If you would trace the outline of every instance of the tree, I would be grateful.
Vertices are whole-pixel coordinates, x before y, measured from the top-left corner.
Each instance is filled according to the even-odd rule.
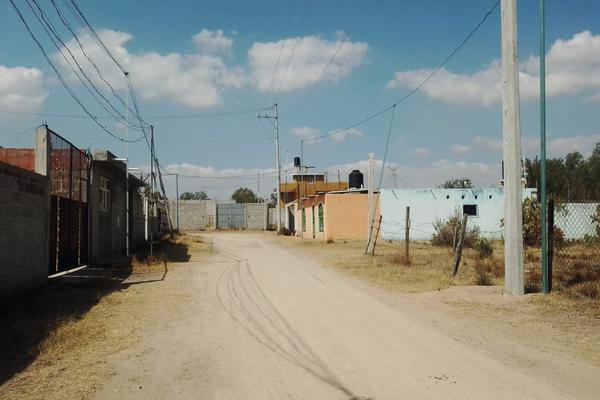
[[[186,192],[182,193],[179,197],[180,200],[206,200],[208,199],[208,195],[204,191],[200,191],[198,192]]]
[[[472,182],[470,178],[458,178],[454,179],[448,180],[440,187],[445,188],[471,188],[473,187]]]
[[[258,198],[257,197],[252,190],[248,188],[242,187],[243,188],[239,188],[232,194],[231,198],[237,202],[235,203],[254,203],[258,202]]]

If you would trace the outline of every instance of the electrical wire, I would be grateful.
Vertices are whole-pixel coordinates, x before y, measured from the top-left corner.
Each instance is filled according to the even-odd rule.
[[[492,7],[487,12],[479,22],[448,55],[426,78],[405,95],[392,104],[380,110],[375,112],[356,122],[344,128],[336,130],[333,132],[328,134],[305,140],[305,142],[310,142],[332,136],[349,130],[363,124],[368,121],[381,115],[405,101],[418,91],[430,81],[458,52],[486,21],[500,3],[500,0],[496,0]]]
[[[290,57],[287,64],[281,81],[280,82],[277,92],[275,96],[275,102],[278,102],[279,95],[281,94],[282,86],[286,79],[288,72],[296,51],[297,46],[301,38],[302,33],[306,18],[311,4],[311,0],[308,0],[306,6],[301,22],[300,27],[298,32],[298,36],[295,40]]]
[[[325,67],[321,72],[318,78],[312,86],[309,91],[301,101],[297,108],[297,110],[293,117],[290,120],[290,124],[295,120],[304,105],[308,99],[312,94],[337,56],[342,46],[349,40],[349,36],[362,16],[365,10],[369,0],[365,0],[365,1],[359,12],[357,16],[353,21],[349,28],[344,33],[344,38],[340,42],[333,55]]]
[[[82,102],[75,94],[62,75],[59,71],[55,64],[51,61],[50,57],[41,43],[28,24],[21,11],[15,3],[14,0],[9,0],[13,8],[24,25],[29,34],[36,44],[42,53],[44,57],[56,74],[64,88],[66,89],[69,94],[89,117],[105,132],[116,139],[123,142],[136,142],[142,139],[128,140],[124,139],[113,133],[98,121]]]
[[[283,50],[285,46],[285,39],[289,31],[289,29],[293,20],[294,12],[297,4],[297,0],[294,0],[289,19],[283,36],[284,38],[281,43],[280,49],[276,63],[273,72],[267,92],[263,101],[263,106],[266,104],[271,93],[272,87],[277,71],[281,58]]]

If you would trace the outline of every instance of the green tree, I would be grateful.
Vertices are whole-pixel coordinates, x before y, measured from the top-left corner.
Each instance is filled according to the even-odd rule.
[[[181,194],[180,193],[179,199],[182,200],[206,200],[208,199],[208,195],[204,191],[201,191],[197,192],[185,192]]]
[[[471,188],[473,187],[471,179],[466,177],[464,178],[459,178],[448,180],[440,187],[444,188]]]
[[[254,203],[258,202],[258,198],[257,197],[252,190],[248,188],[242,187],[243,188],[239,188],[232,194],[231,199],[235,200],[237,204],[238,203]]]

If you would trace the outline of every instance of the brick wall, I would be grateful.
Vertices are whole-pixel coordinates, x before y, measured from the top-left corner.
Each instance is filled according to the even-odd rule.
[[[35,149],[4,148],[0,148],[0,162],[2,162],[25,169],[31,171],[35,170]]]
[[[46,281],[48,273],[48,249],[49,183],[47,177],[4,163],[0,161],[0,297],[7,296],[43,285]]]

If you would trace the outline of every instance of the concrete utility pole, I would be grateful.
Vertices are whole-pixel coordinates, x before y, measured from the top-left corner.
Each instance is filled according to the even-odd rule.
[[[278,109],[278,105],[276,102],[274,105],[274,116],[267,113],[262,115],[258,115],[258,118],[263,118],[268,120],[273,124],[275,135],[275,146],[276,158],[277,180],[277,187],[276,191],[277,195],[276,205],[277,223],[277,233],[279,234],[281,230],[281,221],[280,198],[281,173],[280,162],[279,136]],[[275,120],[273,122],[270,120]]]
[[[369,153],[368,162],[368,236],[370,240],[373,225],[374,213],[375,212],[374,208],[375,204],[374,197],[374,177],[375,173],[374,168],[374,153]]]
[[[175,174],[176,180],[176,221],[177,231],[179,231],[179,184],[178,180],[179,174]]]
[[[503,113],[503,147],[504,169],[504,223],[505,293],[519,296],[524,294],[523,269],[522,195],[521,182],[521,145],[519,99],[519,67],[518,58],[516,0],[501,0],[502,67]]]

